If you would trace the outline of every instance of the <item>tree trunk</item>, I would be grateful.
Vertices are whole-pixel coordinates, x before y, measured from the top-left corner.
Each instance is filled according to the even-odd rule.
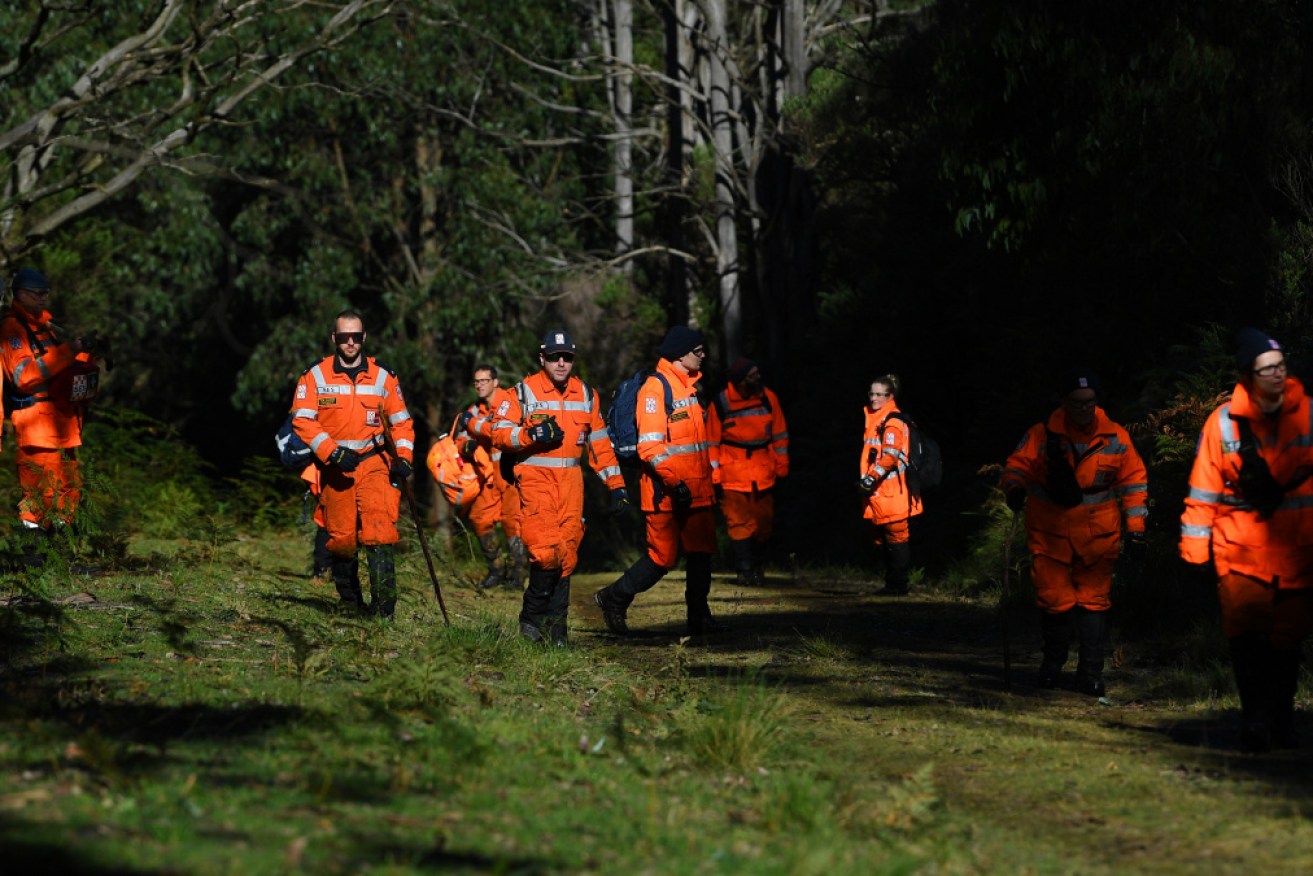
[[[730,100],[730,83],[724,56],[728,50],[725,0],[706,0],[704,7],[706,18],[709,49],[710,108],[715,170],[717,268],[725,361],[732,361],[742,354],[742,305],[740,293],[736,212],[732,181],[734,173],[734,144]]]

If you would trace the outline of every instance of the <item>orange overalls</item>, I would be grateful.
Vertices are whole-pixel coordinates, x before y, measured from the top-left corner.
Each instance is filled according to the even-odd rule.
[[[1004,492],[1020,487],[1029,493],[1025,511],[1029,550],[1033,560],[1032,577],[1039,607],[1046,613],[1062,613],[1078,606],[1092,612],[1106,611],[1110,606],[1109,594],[1121,536],[1121,517],[1124,513],[1128,532],[1144,533],[1147,516],[1147,472],[1125,429],[1109,419],[1103,409],[1096,407],[1094,421],[1086,432],[1079,433],[1069,426],[1065,412],[1059,407],[1045,423],[1032,425],[1007,461],[1000,485]],[[1069,509],[1055,502],[1048,492],[1048,437],[1052,433],[1072,469],[1081,492],[1080,503]]]
[[[909,518],[923,513],[921,499],[909,492],[906,474],[911,434],[905,421],[890,416],[899,411],[895,401],[890,400],[875,411],[864,405],[865,426],[862,452],[859,463],[859,477],[870,475],[875,479],[876,486],[865,505],[863,516],[875,525],[875,543],[889,545],[906,544],[909,540]]]
[[[762,393],[745,399],[731,382],[707,411],[708,450],[714,484],[720,484],[723,490],[720,504],[731,540],[737,542],[750,539],[763,543],[769,540],[773,530],[773,495],[770,491],[778,478],[787,477],[789,470],[788,439],[787,426],[778,398],[771,389],[763,387]]]
[[[677,564],[680,546],[687,553],[712,554],[716,548],[714,515],[715,496],[705,417],[694,388],[700,376],[685,374],[665,359],[659,359],[656,371],[669,383],[674,409],[667,413],[664,386],[656,376],[649,377],[639,391],[636,411],[638,438],[637,451],[644,464],[641,486],[641,508],[645,513],[648,556],[658,566],[668,570]],[[668,491],[682,481],[692,494],[691,508],[676,511]]]
[[[491,517],[492,521],[500,520],[504,532],[508,539],[517,539],[520,535],[518,520],[519,504],[518,491],[516,485],[504,477],[501,464],[501,449],[494,446],[492,439],[492,428],[497,419],[506,417],[510,410],[510,402],[514,400],[514,395],[507,389],[498,387],[487,402],[478,402],[469,408],[476,415],[469,425],[469,432],[491,460],[492,478],[492,491],[496,496],[496,508],[494,514],[490,503],[489,510],[482,512],[481,518]],[[472,512],[471,518],[475,525],[477,533],[482,534],[477,527],[482,525],[482,520],[475,520]],[[491,530],[493,524],[489,523],[485,532]]]
[[[399,540],[397,526],[401,491],[389,481],[390,462],[383,448],[383,417],[387,417],[400,457],[412,463],[414,454],[414,426],[395,375],[367,356],[362,367],[349,375],[340,368],[333,354],[305,371],[298,383],[293,402],[293,427],[324,465],[321,475],[321,503],[329,537],[328,548],[336,557],[353,557],[358,545],[392,545]],[[339,445],[359,452],[363,457],[354,472],[346,473],[326,462]]]
[[[81,483],[76,450],[81,444],[83,405],[78,402],[74,379],[75,365],[93,366],[97,360],[88,354],[73,354],[71,347],[57,338],[50,324],[51,316],[47,310],[33,316],[15,302],[0,321],[0,356],[6,381],[13,386],[7,404],[18,442],[17,461],[22,496],[18,513],[24,526],[34,529],[73,522],[81,496]]]
[[[494,448],[515,455],[515,480],[519,495],[519,531],[534,569],[559,570],[562,579],[570,577],[576,565],[578,551],[585,529],[583,516],[584,490],[580,459],[587,457],[590,468],[613,490],[625,485],[602,418],[596,393],[572,375],[563,391],[557,389],[545,373],[538,372],[518,383],[512,396],[498,403],[490,429]],[[553,447],[532,445],[527,429],[551,416],[565,434],[562,443]]]

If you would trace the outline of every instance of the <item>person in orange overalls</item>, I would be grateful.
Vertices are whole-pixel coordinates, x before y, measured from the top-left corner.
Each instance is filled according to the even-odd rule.
[[[461,414],[460,427],[488,454],[492,461],[491,480],[470,512],[470,519],[488,564],[489,574],[480,585],[483,590],[500,584],[511,589],[522,590],[528,567],[528,557],[520,534],[517,520],[519,503],[516,487],[503,473],[501,461],[502,451],[492,444],[492,426],[500,409],[503,415],[508,411],[512,394],[500,386],[496,369],[491,364],[476,365],[473,379],[477,400]],[[500,546],[495,530],[498,520],[507,538],[511,561],[501,564]]]
[[[871,521],[874,528],[874,541],[882,550],[885,562],[885,586],[876,594],[883,596],[903,596],[908,594],[911,562],[910,539],[910,518],[922,513],[921,499],[909,487],[907,473],[909,461],[910,431],[906,421],[900,415],[896,400],[899,384],[898,376],[890,374],[874,380],[868,392],[868,404],[864,407],[865,425],[862,453],[859,464],[859,489],[869,497],[864,507],[864,518]]]
[[[760,369],[752,360],[740,358],[729,368],[727,385],[708,410],[707,427],[709,455],[716,492],[730,537],[738,583],[746,585],[761,585],[764,577],[765,548],[773,532],[774,495],[771,488],[789,473],[788,436],[786,421],[776,393],[763,385]]]
[[[17,444],[17,462],[21,496],[18,516],[28,538],[23,557],[29,566],[39,566],[43,558],[39,545],[54,527],[72,524],[79,505],[82,487],[77,454],[81,439],[85,400],[95,394],[87,388],[96,381],[95,334],[62,340],[47,308],[51,287],[42,272],[26,267],[16,273],[12,281],[13,299],[0,322],[0,342],[6,393],[4,403],[14,427]]]
[[[397,594],[394,545],[400,539],[397,528],[400,500],[399,483],[412,474],[414,450],[414,426],[395,373],[363,353],[366,335],[360,314],[349,310],[338,313],[331,336],[337,351],[306,370],[298,382],[293,403],[293,428],[324,466],[321,475],[321,497],[335,586],[345,606],[360,610],[366,608],[358,579],[353,579],[353,565],[359,546],[364,544],[373,593],[369,612],[384,619],[394,616]],[[389,423],[398,453],[391,459],[384,449],[383,418]]]
[[[1128,558],[1139,563],[1146,553],[1147,472],[1125,429],[1111,420],[1098,403],[1098,380],[1090,370],[1078,368],[1068,373],[1061,384],[1062,404],[1043,422],[1032,425],[1008,459],[1000,485],[1014,514],[1025,510],[1028,545],[1032,560],[1032,578],[1041,615],[1043,647],[1039,681],[1042,687],[1057,687],[1074,636],[1079,638],[1076,690],[1099,698],[1105,695],[1103,674],[1111,584],[1122,535],[1122,515],[1125,519]]]
[[[716,548],[714,513],[715,495],[704,412],[695,391],[706,352],[701,332],[683,325],[670,329],[660,347],[656,372],[645,381],[637,397],[638,454],[642,461],[641,506],[645,520],[647,552],[610,585],[593,594],[609,632],[628,636],[627,612],[636,595],[653,587],[676,564],[681,548],[686,556],[685,600],[690,635],[725,631],[726,626],[712,616],[708,602],[711,579],[710,557]],[[665,388],[669,387],[672,404],[668,409]]]
[[[1246,327],[1236,337],[1239,378],[1229,401],[1210,413],[1201,433],[1181,523],[1180,553],[1189,564],[1214,565],[1225,634],[1229,643],[1241,709],[1241,743],[1252,751],[1299,747],[1293,712],[1302,646],[1313,625],[1313,412],[1302,382],[1289,375],[1282,346],[1259,330]]]
[[[529,555],[530,571],[519,618],[521,635],[532,641],[566,646],[570,582],[585,529],[583,514],[584,492],[581,459],[586,457],[590,466],[611,491],[611,507],[614,512],[628,503],[627,491],[604,422],[596,392],[571,374],[576,352],[574,340],[565,329],[554,329],[545,335],[538,351],[541,370],[516,385],[504,409],[499,403],[491,430],[493,445],[512,457],[514,478],[519,494],[519,531]]]

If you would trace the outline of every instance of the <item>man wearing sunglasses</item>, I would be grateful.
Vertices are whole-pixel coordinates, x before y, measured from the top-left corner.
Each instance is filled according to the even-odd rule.
[[[711,578],[710,559],[716,548],[714,513],[715,497],[705,415],[695,390],[706,354],[701,331],[685,326],[671,328],[660,346],[656,373],[643,384],[637,398],[638,454],[643,461],[641,507],[645,517],[647,551],[617,581],[593,594],[608,630],[617,635],[628,635],[627,610],[637,594],[652,588],[677,562],[681,548],[686,556],[686,604],[688,628],[691,635],[723,631],[726,627],[712,617],[708,602]],[[667,408],[667,386],[673,403]]]
[[[99,376],[94,356],[97,338],[91,334],[64,340],[49,311],[50,285],[42,272],[28,267],[17,272],[12,281],[13,299],[0,324],[0,352],[6,387],[4,403],[14,427],[18,446],[16,456],[22,496],[19,505],[20,522],[28,539],[24,546],[24,562],[30,566],[40,566],[44,558],[39,545],[54,527],[72,523],[80,502],[81,484],[77,450],[81,445],[81,433],[85,404],[95,393],[90,382]]]
[[[584,458],[611,491],[613,512],[629,502],[621,473],[604,421],[596,392],[572,374],[576,350],[572,337],[565,329],[554,329],[545,335],[538,351],[541,370],[517,384],[508,403],[498,406],[491,429],[493,445],[513,460],[513,479],[518,489],[520,536],[528,552],[530,568],[519,619],[521,634],[528,640],[566,646],[570,580],[584,533],[584,486],[581,463]]]
[[[363,353],[366,336],[360,314],[346,309],[337,316],[331,337],[336,352],[310,367],[299,380],[292,405],[294,430],[310,446],[321,466],[321,497],[335,586],[345,606],[358,610],[366,608],[358,579],[357,546],[364,545],[372,589],[370,613],[384,619],[393,617],[397,598],[394,546],[399,539],[397,525],[400,503],[399,483],[411,474],[414,449],[414,425],[404,401],[397,377],[390,369]],[[399,455],[391,460],[383,450],[383,418],[389,422]]]
[[[1236,336],[1238,380],[1229,401],[1211,413],[1202,430],[1181,522],[1180,554],[1189,563],[1214,566],[1225,634],[1229,642],[1241,710],[1241,745],[1251,751],[1299,747],[1293,718],[1302,643],[1313,627],[1313,445],[1310,402],[1301,381],[1288,374],[1283,347],[1258,329],[1244,328]]]
[[[1079,367],[1067,373],[1060,385],[1061,404],[1046,421],[1032,425],[1007,461],[1000,485],[1014,514],[1025,510],[1028,547],[1032,557],[1032,578],[1041,615],[1042,655],[1039,680],[1041,687],[1056,688],[1073,639],[1079,639],[1076,689],[1097,698],[1105,695],[1103,675],[1112,578],[1121,540],[1121,516],[1125,516],[1128,560],[1142,562],[1146,553],[1147,471],[1125,428],[1111,420],[1098,403],[1099,383],[1093,372]]]

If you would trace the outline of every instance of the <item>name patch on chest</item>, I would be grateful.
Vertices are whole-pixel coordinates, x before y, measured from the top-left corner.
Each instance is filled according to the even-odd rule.
[[[318,405],[320,408],[329,407],[333,407],[338,405],[338,399],[334,396],[322,396],[318,398]]]
[[[673,413],[670,417],[670,422],[675,422],[689,419],[690,414],[688,410],[680,410]]]

